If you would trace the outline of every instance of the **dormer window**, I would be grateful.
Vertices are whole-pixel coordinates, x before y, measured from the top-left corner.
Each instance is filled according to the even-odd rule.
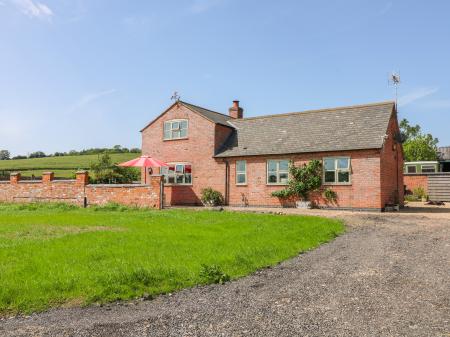
[[[187,138],[188,122],[188,120],[184,119],[178,119],[176,120],[172,120],[164,122],[164,132],[163,139],[166,140],[171,140]]]

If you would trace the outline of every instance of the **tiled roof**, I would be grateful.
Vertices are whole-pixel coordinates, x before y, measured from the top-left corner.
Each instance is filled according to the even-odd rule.
[[[391,101],[387,102],[336,108],[266,116],[250,118],[228,120],[228,124],[235,128],[232,134],[224,145],[217,153],[215,157],[225,157],[255,155],[302,153],[381,148],[395,104]]]
[[[227,115],[217,112],[200,107],[186,102],[180,101],[179,100],[180,103],[189,109],[194,111],[202,115],[209,120],[215,123],[227,126],[230,126],[227,122],[232,119],[229,115]]]

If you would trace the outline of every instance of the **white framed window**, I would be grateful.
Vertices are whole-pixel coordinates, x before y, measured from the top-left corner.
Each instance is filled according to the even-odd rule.
[[[421,168],[422,169],[422,173],[435,173],[436,171],[436,166],[434,165],[422,165]]]
[[[324,173],[323,180],[324,184],[351,184],[350,161],[350,157],[333,157],[331,158],[324,158],[323,161]]]
[[[276,185],[288,185],[289,167],[289,160],[267,160],[267,184]]]
[[[236,185],[246,185],[247,183],[246,160],[239,160],[237,161],[236,162]]]
[[[187,138],[188,126],[188,120],[184,119],[178,119],[176,120],[172,120],[164,122],[164,130],[163,139],[166,140],[170,140]]]
[[[192,168],[191,164],[185,163],[169,163],[167,167],[161,167],[161,174],[163,175],[165,184],[174,185],[192,185]]]
[[[406,173],[415,173],[417,172],[417,168],[416,165],[407,165],[406,168]]]

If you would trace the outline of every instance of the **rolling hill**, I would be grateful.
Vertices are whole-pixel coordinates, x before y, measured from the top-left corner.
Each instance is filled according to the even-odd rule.
[[[3,171],[19,171],[24,177],[33,175],[37,176],[41,176],[42,172],[47,171],[51,171],[55,173],[55,177],[64,178],[71,178],[76,171],[80,169],[89,169],[90,165],[98,160],[99,154],[95,154],[91,155],[82,155],[70,156],[52,157],[12,160],[0,160],[0,176]],[[130,160],[139,156],[139,153],[115,153],[110,155],[114,163],[118,163]]]

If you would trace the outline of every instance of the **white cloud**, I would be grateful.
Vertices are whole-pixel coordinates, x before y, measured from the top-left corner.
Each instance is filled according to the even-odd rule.
[[[46,5],[42,3],[36,2],[32,0],[10,0],[21,12],[31,18],[48,19],[49,21],[54,14],[52,10]]]
[[[440,89],[437,87],[431,87],[427,88],[420,88],[398,98],[398,105],[400,106],[404,106],[431,95],[437,92]]]
[[[194,13],[202,13],[207,11],[223,2],[223,0],[194,0],[190,8],[190,11]]]
[[[116,92],[116,89],[108,89],[110,90],[99,91],[101,92],[91,93],[86,95],[82,97],[74,104],[70,110],[70,112],[80,109],[93,102],[105,96],[110,95]]]

